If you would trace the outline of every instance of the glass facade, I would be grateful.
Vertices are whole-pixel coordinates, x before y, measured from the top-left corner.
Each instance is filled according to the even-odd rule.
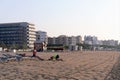
[[[29,48],[33,48],[33,44],[35,39],[35,29],[33,24],[30,24],[26,22],[21,22],[19,23],[12,23],[0,24],[0,43],[2,44],[3,43],[7,45],[18,44],[16,45],[21,45],[26,44]]]

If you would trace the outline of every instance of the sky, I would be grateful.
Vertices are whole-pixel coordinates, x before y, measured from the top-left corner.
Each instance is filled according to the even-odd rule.
[[[120,0],[0,0],[0,23],[19,22],[29,22],[35,24],[36,31],[37,30],[46,31],[48,35],[48,36],[52,37],[61,35],[74,36],[80,35],[84,38],[85,35],[97,36],[99,40],[106,40],[110,39],[119,40],[120,42]]]

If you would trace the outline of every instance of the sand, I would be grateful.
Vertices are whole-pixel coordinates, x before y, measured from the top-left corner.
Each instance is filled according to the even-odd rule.
[[[41,52],[37,53],[37,55],[44,59],[45,59],[45,61],[41,61],[37,59],[29,59],[23,60],[19,62],[15,61],[10,61],[6,63],[0,63],[0,80],[120,80],[120,79],[111,78],[112,73],[110,72],[114,72],[116,68],[115,66],[119,59],[120,52],[114,51],[79,51],[75,51],[73,52]],[[60,56],[61,59],[62,57],[63,61],[47,61],[48,58],[54,54],[58,53],[57,54],[61,55]],[[24,52],[28,55],[32,55],[32,53],[28,52]]]

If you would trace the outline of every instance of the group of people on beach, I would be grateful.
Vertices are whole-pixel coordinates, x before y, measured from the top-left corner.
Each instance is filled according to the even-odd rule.
[[[63,60],[59,58],[61,57],[57,54],[55,54],[48,59],[49,60]],[[42,60],[44,59],[41,58],[36,55],[37,53],[36,48],[35,50],[34,48],[32,57],[36,57]]]

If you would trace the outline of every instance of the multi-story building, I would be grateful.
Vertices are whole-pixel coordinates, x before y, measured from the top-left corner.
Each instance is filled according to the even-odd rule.
[[[36,25],[26,22],[19,22],[17,23],[4,23],[0,24],[0,44],[4,43],[5,45],[9,45],[9,46],[13,44],[21,46],[25,45],[29,48],[32,49],[34,47],[35,35],[35,30],[34,26]]]
[[[56,45],[57,49],[61,49],[59,50],[63,49],[61,47],[61,45],[65,47],[65,46],[70,48],[70,50],[77,50],[78,46],[76,45],[82,43],[82,37],[80,36],[76,36],[78,37],[74,36],[69,37],[65,35],[61,35],[57,37],[52,37],[54,38],[50,37],[48,39],[48,44],[51,45]]]
[[[72,44],[73,45],[79,44],[82,43],[82,37],[80,36],[73,36],[69,37],[65,35],[61,35],[57,37],[52,37],[54,38],[50,37],[48,39],[48,44],[60,44],[68,46]]]
[[[48,42],[47,32],[41,31],[36,31],[36,41],[34,43],[35,46],[38,51],[43,51],[47,49],[46,47]]]
[[[56,37],[48,37],[48,44],[52,45],[50,44],[56,44]]]
[[[70,36],[72,37],[68,37],[68,41],[69,45],[76,45],[76,37],[74,36]]]
[[[87,44],[92,45],[92,37],[90,36],[84,36],[84,43]]]
[[[82,41],[82,37],[81,36],[77,36],[76,39],[76,44],[82,44],[83,42]]]
[[[94,45],[98,45],[99,42],[98,41],[97,37],[93,36],[92,39],[92,44]]]
[[[36,31],[36,42],[42,43],[43,42],[47,44],[48,42],[47,32],[41,31]]]
[[[68,45],[68,37],[64,35],[61,35],[57,37],[49,37],[48,40],[48,44],[57,44],[64,45]]]
[[[57,44],[68,45],[68,37],[65,35],[59,35],[61,36],[57,37],[57,41],[56,42]]]
[[[113,46],[117,46],[118,45],[118,41],[116,40],[103,40],[102,43],[103,41],[103,45]]]
[[[98,41],[97,37],[93,36],[85,36],[84,39],[84,43],[91,45],[98,45]]]

